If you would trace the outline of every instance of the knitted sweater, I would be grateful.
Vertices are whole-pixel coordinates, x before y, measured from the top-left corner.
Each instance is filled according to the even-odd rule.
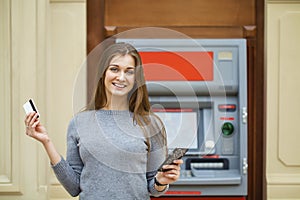
[[[160,132],[161,125],[159,125],[158,120],[153,117],[150,119],[156,128],[145,127],[147,131],[151,130],[149,138],[151,151],[148,151],[147,140],[141,127],[133,122],[132,113],[128,111],[96,110],[98,111],[87,111],[77,114],[71,121],[68,128],[67,141],[67,150],[66,161],[63,157],[59,163],[52,167],[58,179],[67,191],[73,196],[79,195],[81,200],[104,200],[111,199],[115,200],[119,199],[126,200],[145,200],[150,199],[149,195],[158,196],[164,193],[167,189],[161,192],[157,191],[154,186],[154,177],[157,172],[156,170],[165,158],[165,154],[166,148],[161,148],[160,142],[162,138]]]

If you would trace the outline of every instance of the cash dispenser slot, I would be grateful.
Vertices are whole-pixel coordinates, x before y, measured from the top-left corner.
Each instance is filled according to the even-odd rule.
[[[234,185],[241,184],[241,177],[238,170],[229,168],[229,160],[225,158],[187,158],[185,164],[187,171],[191,171],[191,177],[187,178],[182,176],[178,181],[173,184],[177,185],[183,185],[181,184],[190,185]]]
[[[222,158],[190,158],[186,160],[186,170],[192,170],[193,168],[197,170],[224,170],[229,169],[229,163],[228,159]]]

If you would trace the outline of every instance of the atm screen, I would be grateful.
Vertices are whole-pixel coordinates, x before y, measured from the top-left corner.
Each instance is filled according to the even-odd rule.
[[[197,124],[198,120],[197,118],[198,114],[195,110],[191,109],[154,109],[153,111],[158,115],[165,125],[166,131],[167,136],[168,148],[172,149],[177,147],[193,149],[198,149],[198,128]]]

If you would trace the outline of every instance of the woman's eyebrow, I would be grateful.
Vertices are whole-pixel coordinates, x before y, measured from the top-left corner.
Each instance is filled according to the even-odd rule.
[[[120,65],[116,64],[111,63],[110,65],[109,63],[109,66],[113,66],[120,67],[118,66]]]
[[[119,66],[121,65],[112,63],[108,65],[110,66],[121,67]],[[124,66],[128,69],[135,69],[135,66]]]

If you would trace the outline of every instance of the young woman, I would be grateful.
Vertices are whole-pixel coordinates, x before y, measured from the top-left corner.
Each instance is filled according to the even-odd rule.
[[[157,172],[158,167],[165,159],[167,152],[165,129],[160,119],[151,112],[147,89],[145,83],[141,59],[135,48],[125,43],[116,43],[107,48],[103,53],[99,63],[99,78],[93,99],[86,110],[75,115],[69,125],[67,136],[67,155],[65,159],[57,152],[45,128],[40,122],[36,113],[30,113],[25,117],[26,134],[42,143],[50,159],[52,167],[59,181],[72,196],[79,196],[81,200],[101,200],[114,199],[131,200],[135,199],[140,200],[150,199],[150,195],[159,196],[168,190],[168,184],[172,183],[178,179],[180,174],[180,165],[184,161],[180,160],[174,161],[175,165],[164,165],[164,172]]]

